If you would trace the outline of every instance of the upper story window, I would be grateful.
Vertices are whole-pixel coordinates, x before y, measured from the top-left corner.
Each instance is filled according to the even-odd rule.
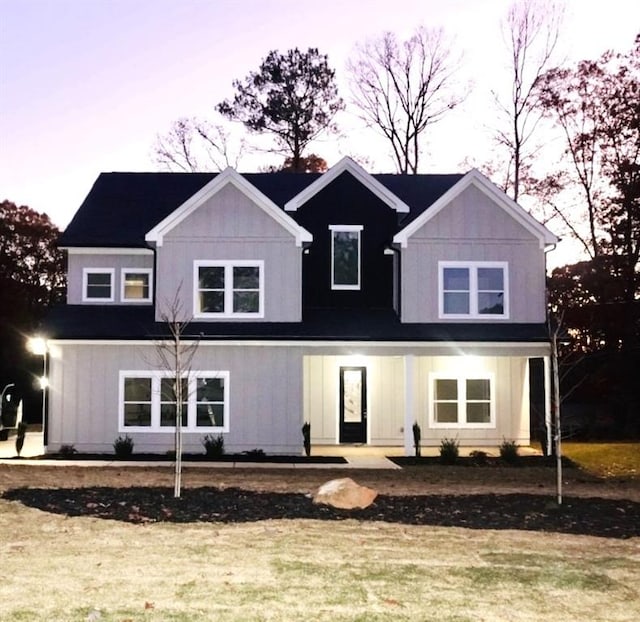
[[[361,233],[363,229],[363,225],[330,225],[331,237],[331,282],[333,290],[359,290],[361,286]]]
[[[484,319],[508,318],[508,267],[506,262],[439,262],[439,318],[456,319],[480,318]]]
[[[264,317],[264,262],[260,260],[208,261],[202,261],[194,262],[194,316],[199,317],[246,318]]]
[[[126,268],[121,270],[121,300],[124,302],[151,302],[152,296],[152,270],[141,268]]]
[[[112,302],[114,299],[114,269],[110,268],[85,268],[83,271],[83,287],[82,298],[83,302]]]
[[[495,427],[495,393],[493,376],[481,374],[470,376],[460,376],[432,373],[430,377],[430,419],[432,427]]]

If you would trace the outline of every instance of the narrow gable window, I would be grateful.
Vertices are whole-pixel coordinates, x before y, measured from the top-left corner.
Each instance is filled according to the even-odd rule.
[[[359,290],[361,286],[361,233],[364,227],[360,225],[330,225],[331,237],[331,282],[333,290]]]
[[[108,268],[85,268],[83,271],[83,302],[112,302],[114,299],[113,285],[114,279],[114,269]]]
[[[465,319],[470,318],[481,319],[508,318],[508,270],[506,262],[439,262],[439,317],[450,319]]]
[[[231,318],[264,317],[264,261],[242,261],[196,261],[194,265],[194,313],[196,317],[212,317]]]
[[[124,302],[151,302],[151,279],[152,271],[149,269],[128,269],[124,268],[121,274],[121,300]]]

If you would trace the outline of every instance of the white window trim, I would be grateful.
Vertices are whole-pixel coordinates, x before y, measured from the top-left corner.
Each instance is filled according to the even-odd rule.
[[[118,406],[118,433],[175,433],[175,426],[160,426],[161,393],[160,388],[160,379],[172,377],[171,373],[164,371],[132,370],[120,370],[119,375]],[[205,371],[197,370],[182,375],[188,378],[187,419],[187,425],[182,427],[183,432],[198,433],[228,433],[230,428],[229,421],[230,405],[230,371]],[[197,398],[197,382],[198,378],[224,378],[224,395],[223,426],[196,426],[197,416],[196,408]],[[125,426],[124,419],[124,382],[126,378],[151,378],[151,426]]]
[[[508,262],[486,261],[438,261],[438,293],[439,319],[477,319],[487,321],[499,319],[509,319],[509,281]],[[465,314],[448,314],[444,312],[444,268],[466,268],[469,270],[470,286],[469,292],[470,298],[470,304],[469,313]],[[503,303],[503,314],[482,314],[478,313],[478,296],[477,273],[478,268],[500,268],[503,272],[503,286],[504,290]]]
[[[193,287],[193,302],[194,318],[239,319],[249,319],[264,318],[264,282],[265,278],[264,273],[264,260],[194,260]],[[225,312],[221,313],[203,312],[199,311],[199,267],[225,267],[225,288],[224,292],[225,300],[225,309],[233,309],[233,285],[232,272],[234,267],[248,267],[259,267],[259,311],[255,313],[243,313]]]
[[[363,231],[364,227],[363,225],[329,225],[329,229],[331,232],[331,290],[361,290],[361,260],[362,238],[361,232]],[[336,284],[334,281],[335,272],[334,271],[334,232],[358,232],[358,271],[357,284],[351,284],[347,285],[341,284]]]
[[[444,429],[448,428],[457,429],[494,429],[496,426],[495,405],[496,401],[495,384],[495,377],[493,373],[487,372],[458,374],[450,372],[430,372],[428,379],[428,398],[429,424],[431,428],[435,428]],[[466,403],[466,379],[484,379],[489,380],[490,392],[490,421],[487,423],[468,423],[462,420]],[[437,422],[435,414],[435,381],[438,379],[445,379],[456,380],[458,383],[458,420],[456,423],[444,422]]]
[[[139,303],[148,303],[152,301],[153,297],[153,270],[149,268],[122,268],[121,271],[120,298],[122,302],[130,303],[134,304]],[[149,278],[148,285],[149,283],[149,296],[146,298],[125,298],[126,273],[138,273],[147,274]]]
[[[115,268],[83,268],[82,287],[82,302],[113,302],[115,298]],[[100,298],[92,297],[88,297],[88,276],[91,274],[110,274],[111,279],[110,290],[110,296]]]

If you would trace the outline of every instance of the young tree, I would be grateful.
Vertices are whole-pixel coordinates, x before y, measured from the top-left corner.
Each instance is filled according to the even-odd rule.
[[[387,32],[380,37],[357,46],[355,54],[348,63],[353,101],[364,121],[388,140],[399,172],[416,174],[418,170],[424,136],[428,127],[440,121],[447,112],[462,102],[463,96],[456,90],[455,77],[460,62],[452,52],[451,44],[446,38],[442,30],[430,30],[420,26],[407,41],[399,42],[393,33]]]
[[[155,347],[160,366],[167,374],[166,382],[161,382],[161,399],[171,404],[175,404],[175,426],[174,443],[175,457],[174,480],[174,497],[179,498],[181,494],[182,460],[183,447],[182,440],[182,429],[186,415],[185,406],[188,401],[191,371],[191,364],[199,346],[199,338],[184,339],[185,332],[189,324],[189,320],[184,320],[185,314],[181,300],[180,287],[173,299],[160,313],[160,319],[166,326],[169,333],[169,338],[156,340]]]
[[[506,154],[505,177],[505,190],[517,201],[520,195],[536,149],[533,138],[541,116],[539,111],[535,88],[541,76],[549,67],[558,42],[562,11],[552,0],[523,0],[512,4],[502,29],[509,55],[509,63],[512,79],[509,97],[506,101],[493,91],[502,124],[495,132],[495,138]]]
[[[332,123],[336,113],[343,108],[343,101],[338,95],[334,71],[328,66],[328,57],[322,54],[315,48],[309,48],[305,53],[296,48],[282,54],[272,50],[262,62],[257,72],[252,72],[243,80],[233,80],[233,86],[236,92],[232,100],[226,100],[217,105],[217,111],[229,119],[242,122],[250,131],[261,133],[265,132],[274,136],[279,146],[278,151],[290,155],[294,170],[300,170],[303,153],[308,144],[324,131],[331,131],[335,129]]]

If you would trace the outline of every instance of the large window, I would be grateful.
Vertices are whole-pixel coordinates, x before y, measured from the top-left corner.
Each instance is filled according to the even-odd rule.
[[[215,261],[196,261],[194,265],[194,308],[196,317],[230,317],[239,318],[264,316],[264,261],[246,261],[227,262]]]
[[[169,431],[175,428],[178,386],[168,373],[157,371],[121,371],[120,376],[120,418],[119,427],[121,432],[134,431],[146,432]],[[196,371],[181,379],[182,403],[182,424],[185,431],[198,432],[229,432],[229,371]]]
[[[478,318],[486,319],[501,318],[508,318],[508,271],[506,262],[439,262],[439,314],[441,318],[455,319]]]
[[[121,300],[124,302],[150,302],[152,298],[152,291],[151,287],[152,269],[136,268],[126,268],[121,270]]]
[[[83,271],[83,302],[112,302],[114,299],[114,292],[113,288],[114,280],[114,269],[110,268],[85,268]]]
[[[495,427],[493,377],[489,375],[476,375],[465,377],[460,377],[444,374],[430,374],[430,419],[433,427]]]
[[[359,290],[361,285],[361,233],[364,227],[360,225],[330,225],[331,237],[331,266],[332,290]]]

